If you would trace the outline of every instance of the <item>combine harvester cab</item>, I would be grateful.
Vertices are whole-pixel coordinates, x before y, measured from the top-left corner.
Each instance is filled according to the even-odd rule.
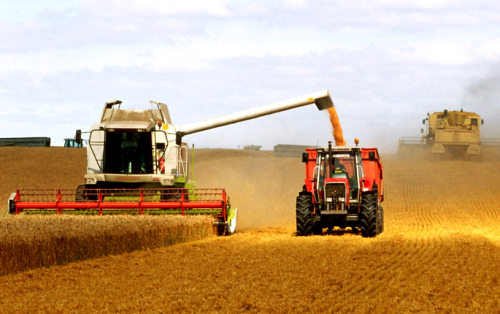
[[[215,217],[220,233],[234,233],[236,226],[237,209],[233,209],[224,188],[198,189],[190,172],[187,144],[182,142],[183,137],[187,135],[315,103],[320,111],[333,106],[328,90],[315,93],[215,118],[189,124],[173,126],[167,105],[151,101],[153,110],[120,110],[122,102],[118,100],[106,103],[102,112],[100,122],[91,126],[87,147],[87,171],[84,184],[73,190],[19,190],[9,198],[9,211],[14,214],[25,213],[51,213],[106,214],[119,213],[150,214],[209,214]],[[81,141],[81,132],[77,132],[77,141]]]
[[[383,168],[377,148],[366,148],[339,146],[332,147],[330,141],[328,147],[307,148],[303,156],[303,161],[306,166],[306,174],[305,185],[297,198],[296,207],[297,236],[307,236],[311,234],[322,234],[324,228],[332,229],[337,226],[343,229],[350,226],[353,230],[360,228],[363,237],[374,237],[383,232],[384,228],[384,216],[381,204],[384,199],[383,178]]]
[[[484,120],[482,120],[478,114],[471,112],[445,110],[442,112],[436,112],[428,115],[422,122],[425,127],[421,129],[422,137],[402,137],[399,142],[398,151],[398,156],[405,158],[415,156],[430,154],[434,156],[467,157],[472,158],[481,155],[483,146],[492,146],[500,144],[500,139],[488,138],[483,140],[481,137],[480,125],[484,125]]]

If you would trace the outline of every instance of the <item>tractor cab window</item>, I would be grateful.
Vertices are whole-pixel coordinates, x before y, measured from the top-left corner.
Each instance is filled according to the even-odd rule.
[[[65,139],[64,147],[65,147],[73,148],[82,147],[82,145],[77,143],[75,139]]]
[[[319,170],[318,168],[319,176],[318,180],[319,186],[318,188],[322,188],[324,183],[324,178],[344,178],[348,179],[349,184],[350,188],[350,199],[356,199],[358,195],[358,177],[356,169],[356,161],[355,154],[351,153],[347,153],[337,154],[333,153],[332,156],[333,163],[333,167],[328,167],[329,159],[328,154],[320,154],[318,162]],[[328,169],[331,169],[331,174],[328,174]]]

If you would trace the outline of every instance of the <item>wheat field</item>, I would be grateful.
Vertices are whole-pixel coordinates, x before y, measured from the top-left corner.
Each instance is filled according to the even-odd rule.
[[[336,229],[330,234],[300,238],[294,235],[294,209],[295,197],[302,184],[304,168],[299,159],[273,158],[270,152],[246,152],[226,150],[201,150],[197,153],[195,170],[199,186],[226,187],[233,204],[239,208],[239,231],[231,237],[220,237],[144,251],[140,251],[18,273],[0,277],[0,311],[7,313],[49,312],[54,313],[140,313],[206,312],[213,313],[297,313],[500,313],[500,217],[499,213],[500,197],[496,183],[500,173],[500,160],[479,163],[456,160],[435,162],[399,160],[392,156],[383,156],[385,175],[385,232],[374,239],[366,239],[347,230]]]

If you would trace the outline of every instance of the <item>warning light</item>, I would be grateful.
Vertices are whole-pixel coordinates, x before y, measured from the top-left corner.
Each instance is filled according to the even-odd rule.
[[[359,138],[355,138],[354,143],[355,141],[356,147],[357,147],[359,143]]]

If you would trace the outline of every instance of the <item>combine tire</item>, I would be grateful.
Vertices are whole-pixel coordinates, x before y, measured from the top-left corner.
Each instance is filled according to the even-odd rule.
[[[374,187],[373,191],[366,193],[362,196],[362,200],[360,212],[360,225],[361,233],[363,237],[374,237],[380,233],[380,228],[381,226],[379,222],[380,214],[377,210],[378,204],[378,191],[376,187]]]
[[[75,201],[84,201],[86,199],[84,195],[85,191],[85,185],[79,185],[77,188],[77,190],[75,196]]]
[[[313,229],[313,219],[311,214],[312,212],[312,197],[309,195],[298,195],[296,202],[296,210],[297,232],[297,236],[309,236]]]
[[[216,228],[217,228],[217,232],[218,236],[221,236],[230,235],[229,225],[224,222],[226,221],[222,218],[219,218],[219,223]]]

